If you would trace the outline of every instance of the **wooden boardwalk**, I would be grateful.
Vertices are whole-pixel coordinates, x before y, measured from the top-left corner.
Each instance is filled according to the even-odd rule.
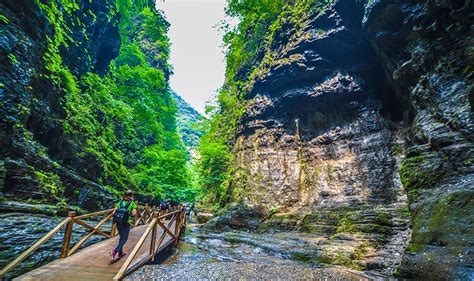
[[[180,232],[185,225],[185,213],[183,209],[158,217],[158,210],[148,211],[144,209],[135,225],[130,231],[129,237],[123,251],[128,254],[120,260],[111,261],[110,252],[118,244],[119,236],[114,234],[114,228],[109,234],[92,227],[91,231],[84,241],[93,234],[101,233],[109,238],[80,250],[76,251],[77,247],[69,248],[69,242],[62,244],[65,248],[63,257],[15,278],[15,280],[118,280],[126,276],[141,266],[152,260],[163,250],[172,244],[177,242]],[[2,276],[14,267],[28,256],[43,243],[47,240],[51,233],[59,231],[54,229],[0,272]],[[68,222],[75,222],[81,225],[82,221],[72,218]],[[68,228],[66,226],[65,241],[68,241]],[[66,224],[62,223],[57,226],[58,229]],[[138,225],[141,219],[143,225]],[[40,241],[46,237],[45,241]]]
[[[119,236],[102,241],[81,250],[75,254],[63,259],[59,259],[18,277],[13,280],[112,280],[123,265],[126,260],[127,256],[113,263],[111,262],[110,251],[117,245]],[[143,225],[131,229],[128,241],[124,247],[124,252],[129,254],[142,236],[147,226]],[[151,242],[150,240],[146,240],[143,246],[139,251],[137,255],[137,262],[144,259],[148,256]],[[171,236],[167,236],[163,244],[160,248],[163,248],[174,242]],[[163,230],[157,232],[159,238],[163,234]],[[137,264],[133,262],[131,266],[136,266]]]

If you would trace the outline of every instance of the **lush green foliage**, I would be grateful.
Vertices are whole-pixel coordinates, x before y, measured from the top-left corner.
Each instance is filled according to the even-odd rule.
[[[71,31],[67,23],[77,18],[74,13],[80,8],[75,1],[55,0],[44,4],[37,2],[38,6],[44,11],[55,31],[55,37],[49,39],[48,53],[44,57],[48,72],[46,76],[65,92],[65,107],[67,114],[64,124],[64,129],[72,146],[81,148],[74,156],[78,161],[89,162],[92,169],[100,169],[98,181],[112,190],[117,191],[132,188],[147,196],[162,199],[166,197],[174,201],[192,201],[197,194],[187,163],[187,153],[177,132],[175,116],[177,109],[168,86],[168,77],[171,70],[168,61],[170,44],[167,36],[168,24],[154,7],[154,1],[119,0],[109,15],[111,22],[119,12],[121,22],[117,22],[122,38],[122,44],[119,56],[110,65],[107,74],[102,77],[92,71],[78,77],[63,62],[59,48],[71,44],[76,44],[71,38]],[[77,19],[79,25],[84,25]],[[42,180],[47,178],[40,175]]]
[[[203,117],[183,99],[175,93],[173,93],[173,97],[176,103],[178,109],[177,120],[177,125],[178,131],[182,138],[183,142],[189,150],[196,149],[199,145],[200,138],[204,132],[199,128],[198,124]]]
[[[285,6],[287,0],[229,0],[226,12],[230,16],[239,18],[240,22],[234,29],[228,30],[224,37],[224,42],[228,49],[226,60],[227,65],[226,72],[227,81],[231,84],[235,80],[244,80],[251,69],[258,65],[255,60],[258,55],[262,53],[264,45],[262,43],[271,25],[277,18]]]

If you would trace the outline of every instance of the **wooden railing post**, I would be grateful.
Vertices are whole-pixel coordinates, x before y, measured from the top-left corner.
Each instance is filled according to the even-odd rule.
[[[186,213],[186,209],[184,206],[182,210],[183,221],[182,226],[185,226],[187,221]]]
[[[178,242],[178,238],[180,229],[181,219],[181,213],[180,211],[177,215],[176,213],[177,216],[175,224],[175,246]]]
[[[149,205],[147,202],[145,206],[144,219],[144,224],[146,224],[146,222],[148,219],[150,214],[149,213]]]
[[[116,235],[116,223],[112,222],[111,229],[111,237],[115,237]]]
[[[61,252],[61,258],[64,258],[68,256],[69,247],[72,233],[74,222],[74,220],[75,212],[71,211],[73,212],[68,212],[68,217],[71,219],[67,224],[65,231],[62,247]]]
[[[156,243],[157,229],[158,225],[155,220],[155,224],[153,225],[151,238],[150,249],[150,254],[152,258],[152,260],[153,262],[155,257],[156,251]],[[153,213],[153,219],[157,219],[158,218],[158,214],[157,213]]]
[[[185,226],[187,222],[186,210],[185,206],[183,210],[182,209],[183,215],[183,226]]]
[[[157,215],[157,218],[159,216],[159,212],[157,207],[155,206],[153,206],[152,213]]]

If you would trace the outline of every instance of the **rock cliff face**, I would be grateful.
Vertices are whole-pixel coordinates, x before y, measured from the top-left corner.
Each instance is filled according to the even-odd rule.
[[[20,1],[2,2],[1,13],[4,18],[1,24],[2,34],[0,40],[1,64],[0,75],[1,79],[0,138],[1,153],[0,170],[0,191],[5,197],[17,200],[48,200],[48,194],[41,190],[41,180],[34,171],[53,171],[59,176],[53,181],[60,181],[67,187],[64,192],[78,205],[84,208],[98,208],[110,195],[106,190],[93,182],[93,173],[89,173],[95,164],[79,163],[72,157],[80,148],[67,141],[63,126],[63,120],[66,115],[64,107],[65,91],[46,76],[44,57],[54,35],[55,26],[49,23],[46,13],[40,9],[35,1]],[[120,46],[120,35],[117,28],[118,14],[112,12],[116,4],[112,1],[104,0],[93,4],[89,1],[75,1],[77,8],[73,16],[63,18],[65,23],[72,28],[73,39],[76,43],[61,47],[59,51],[65,65],[77,76],[90,71],[103,73],[111,60],[117,56]]]
[[[227,214],[215,219],[211,224],[225,221],[233,228],[245,227],[260,231],[293,230],[321,236],[324,241],[316,261],[344,265],[360,269],[372,269],[394,274],[396,270],[404,277],[464,278],[473,274],[468,262],[472,261],[473,175],[473,84],[472,65],[473,61],[472,12],[472,2],[464,1],[448,4],[442,1],[380,1],[367,5],[353,1],[338,1],[324,10],[314,9],[298,28],[285,28],[284,18],[280,33],[275,36],[281,39],[266,51],[279,54],[272,66],[256,78],[252,88],[246,95],[249,104],[240,125],[235,146],[235,176],[229,191],[232,199],[247,208],[231,207]]]
[[[474,145],[473,141],[474,133],[473,111],[474,107],[474,77],[473,73],[474,55],[474,39],[472,25],[474,6],[471,1],[400,1],[396,5],[386,0],[368,7],[364,24],[365,33],[374,47],[383,66],[386,80],[399,96],[409,101],[410,107],[403,109],[413,114],[406,136],[406,157],[400,170],[401,179],[408,194],[412,216],[413,235],[401,269],[401,274],[413,277],[447,278],[452,277],[472,279],[474,275],[472,268],[474,237],[472,225],[474,214]]]

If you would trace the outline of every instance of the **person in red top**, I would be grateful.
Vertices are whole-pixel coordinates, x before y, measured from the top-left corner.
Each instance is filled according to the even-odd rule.
[[[126,255],[123,251],[123,247],[128,239],[130,228],[132,221],[132,217],[137,215],[137,205],[133,199],[133,193],[131,190],[127,190],[123,195],[122,199],[118,202],[113,211],[114,218],[114,222],[118,231],[120,236],[118,245],[115,249],[111,251],[111,256],[113,260],[117,255],[119,259]]]

